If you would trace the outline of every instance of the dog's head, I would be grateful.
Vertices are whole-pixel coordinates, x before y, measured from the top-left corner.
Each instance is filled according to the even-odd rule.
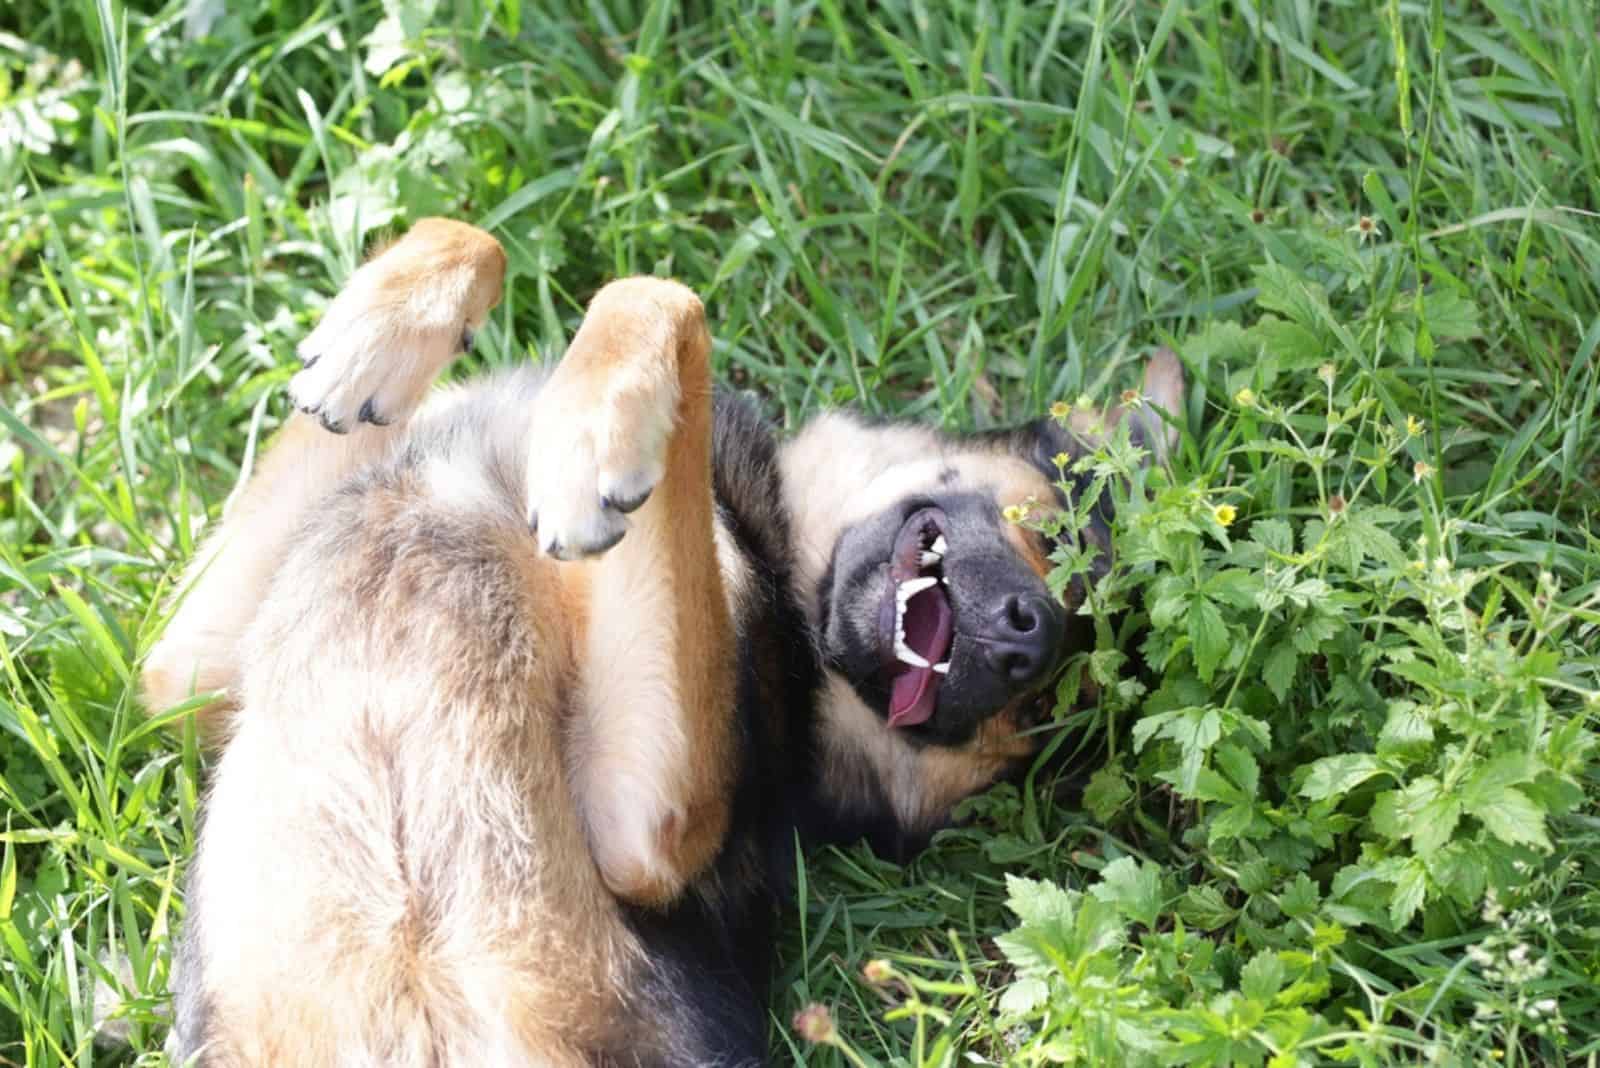
[[[915,831],[944,821],[950,806],[1034,752],[1033,740],[1018,735],[1049,709],[1051,684],[1068,655],[1088,638],[1078,608],[1083,590],[1070,588],[1064,604],[1045,585],[1054,546],[1035,530],[1006,518],[1012,505],[1037,510],[1063,506],[1056,457],[1081,453],[1084,440],[1125,418],[1122,408],[1076,415],[1076,427],[1045,418],[1008,431],[956,436],[908,423],[871,423],[838,413],[815,420],[789,445],[783,461],[797,549],[797,573],[826,670],[821,727],[824,789],[847,808],[889,803],[902,830]],[[1147,366],[1142,403],[1131,417],[1131,430],[1153,456],[1165,453],[1176,441],[1176,422],[1153,409],[1180,412],[1183,374],[1175,357],[1162,352]],[[1108,530],[1099,517],[1084,535],[1109,554]]]

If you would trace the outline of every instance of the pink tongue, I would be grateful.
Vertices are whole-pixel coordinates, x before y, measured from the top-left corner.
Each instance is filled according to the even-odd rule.
[[[908,604],[905,615],[906,645],[931,663],[941,662],[948,654],[952,628],[952,613],[944,592],[936,586],[915,594]],[[919,668],[899,662],[891,688],[888,723],[891,727],[914,726],[926,722],[934,713],[940,678],[931,668]]]

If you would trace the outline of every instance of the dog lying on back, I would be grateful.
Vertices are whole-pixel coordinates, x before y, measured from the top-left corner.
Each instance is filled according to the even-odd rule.
[[[291,392],[298,410],[187,577],[182,602],[144,672],[152,708],[214,690],[224,696],[199,713],[203,734],[220,745],[190,879],[170,1050],[175,1063],[232,1066],[751,1065],[765,1062],[765,998],[775,907],[794,868],[793,843],[867,839],[902,856],[947,822],[952,806],[1027,760],[1052,673],[1072,647],[1076,589],[1060,604],[1044,585],[1052,545],[1001,516],[1008,504],[1057,501],[1055,456],[1075,446],[1052,420],[974,436],[826,413],[782,442],[750,403],[713,388],[703,306],[684,286],[638,277],[602,288],[554,373],[526,367],[423,399],[437,374],[470,343],[501,295],[507,260],[494,238],[466,224],[430,218],[356,272],[303,345]],[[1176,413],[1182,370],[1168,353],[1147,368],[1146,398]],[[1162,450],[1171,433],[1145,408],[1131,429]]]

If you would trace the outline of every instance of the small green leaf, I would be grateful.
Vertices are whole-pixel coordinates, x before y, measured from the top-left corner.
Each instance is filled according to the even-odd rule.
[[[1196,666],[1202,681],[1209,683],[1230,646],[1229,632],[1220,612],[1212,602],[1202,597],[1196,597],[1190,602],[1188,632],[1194,651]]]
[[[1371,754],[1358,753],[1354,754],[1341,754],[1320,759],[1309,765],[1310,771],[1299,792],[1302,796],[1314,801],[1342,796],[1369,779],[1386,771],[1377,758]]]
[[[1258,954],[1240,971],[1240,991],[1248,998],[1268,1004],[1283,986],[1287,978],[1287,969],[1277,953],[1269,951]]]
[[[1262,674],[1263,680],[1279,702],[1287,700],[1295,675],[1299,654],[1292,642],[1283,641],[1276,644],[1266,657],[1262,666]]]
[[[1010,984],[1001,995],[999,1006],[1001,1013],[1008,1016],[1023,1016],[1046,1004],[1050,990],[1045,980],[1035,977],[1022,977]]]
[[[1215,930],[1231,922],[1239,911],[1229,907],[1215,886],[1206,885],[1191,888],[1181,900],[1178,910],[1188,924],[1204,930]]]
[[[1303,918],[1314,912],[1320,901],[1320,895],[1316,884],[1302,871],[1296,875],[1292,883],[1279,897],[1279,906],[1286,915],[1293,919]]]
[[[1089,890],[1097,899],[1112,905],[1127,919],[1153,928],[1165,901],[1165,896],[1162,888],[1160,867],[1152,863],[1140,864],[1130,857],[1122,857],[1107,865],[1101,873],[1101,882]]]
[[[1425,900],[1427,885],[1426,869],[1420,861],[1412,860],[1403,867],[1396,883],[1389,910],[1390,921],[1396,929],[1406,926]]]
[[[1499,840],[1512,845],[1531,845],[1548,852],[1552,847],[1545,828],[1545,811],[1521,791],[1510,787],[1501,790],[1495,798],[1475,804],[1468,808],[1469,813],[1479,819]]]
[[[1094,773],[1084,791],[1083,804],[1099,823],[1107,823],[1131,801],[1134,794],[1124,774],[1117,768],[1108,766],[1100,769]]]

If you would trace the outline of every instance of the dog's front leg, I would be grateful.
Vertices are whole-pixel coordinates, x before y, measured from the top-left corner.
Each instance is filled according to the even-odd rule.
[[[658,906],[672,899],[713,857],[724,836],[735,768],[732,635],[715,546],[711,481],[712,399],[709,360],[710,341],[700,301],[683,285],[637,277],[613,283],[599,292],[562,363],[537,402],[528,477],[529,519],[544,553],[568,562],[558,567],[584,620],[578,708],[567,758],[575,792],[599,869],[613,893],[631,902]]]
[[[359,269],[333,301],[316,328],[298,348],[305,365],[289,385],[296,409],[240,497],[185,574],[172,618],[146,662],[142,684],[149,708],[162,710],[196,693],[225,692],[198,714],[203,738],[215,740],[234,705],[241,639],[281,564],[294,533],[320,500],[354,471],[391,449],[439,371],[464,350],[501,294],[507,261],[497,241],[482,230],[450,220],[426,219]]]

